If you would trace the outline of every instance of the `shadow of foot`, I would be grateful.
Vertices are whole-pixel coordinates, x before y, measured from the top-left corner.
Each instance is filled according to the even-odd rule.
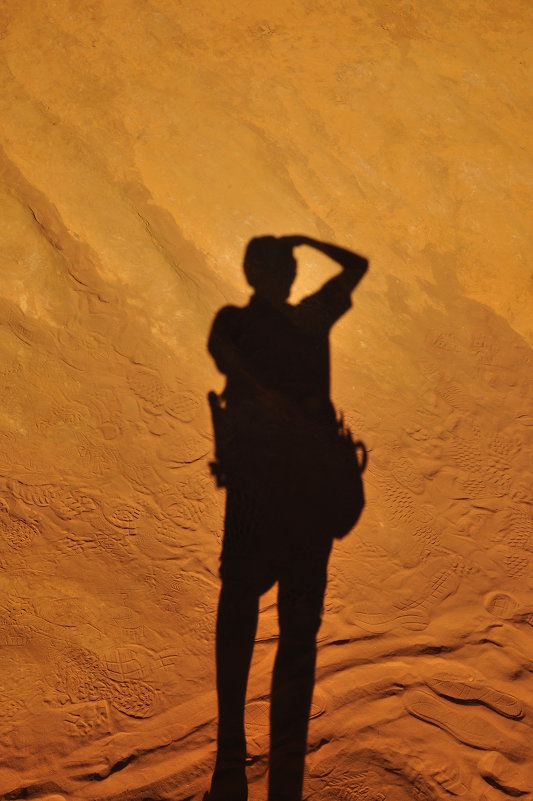
[[[210,789],[204,796],[203,801],[247,801],[248,797],[248,789],[245,771],[239,767],[234,769],[226,769],[222,771],[216,771],[213,775],[212,781]]]

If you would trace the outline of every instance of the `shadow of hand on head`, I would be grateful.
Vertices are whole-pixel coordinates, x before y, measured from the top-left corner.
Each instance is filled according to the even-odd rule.
[[[227,488],[226,513],[220,572],[222,584],[217,621],[217,685],[219,712],[217,759],[209,797],[214,801],[241,801],[246,798],[244,710],[247,681],[257,624],[259,596],[278,582],[278,614],[280,634],[272,680],[270,726],[269,799],[301,799],[308,719],[314,683],[316,643],[327,577],[327,564],[333,539],[346,535],[359,519],[364,503],[361,475],[367,458],[363,443],[354,443],[342,420],[338,420],[330,396],[330,363],[329,332],[333,324],[351,307],[351,293],[367,270],[367,260],[337,246],[301,236],[281,237],[266,236],[252,239],[245,253],[244,272],[254,292],[245,308],[227,306],[216,315],[207,348],[227,381],[221,396],[209,393],[215,436],[215,460],[211,467],[219,485]],[[341,272],[295,306],[287,302],[296,273],[295,247],[312,246],[341,265]]]

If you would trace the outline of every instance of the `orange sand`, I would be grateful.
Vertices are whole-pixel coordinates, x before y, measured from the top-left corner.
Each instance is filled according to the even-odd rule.
[[[533,332],[528,179],[531,150],[527,136],[532,7],[526,0],[263,2],[5,0],[0,11],[0,228],[3,254],[0,293],[0,798],[181,801],[206,791],[214,761],[216,728],[214,634],[224,495],[208,473],[213,447],[207,392],[224,384],[205,348],[212,321],[221,306],[248,302],[241,257],[251,236],[303,233],[344,245],[370,259],[369,271],[331,337],[332,400],[369,451],[363,519],[331,556],[308,744],[306,798],[354,801],[439,801],[457,796],[469,801],[533,796],[533,499]],[[250,801],[265,798],[268,739],[268,692],[277,634],[275,591],[263,597],[247,704]],[[293,302],[318,288],[336,269],[323,257],[308,249],[301,256]]]

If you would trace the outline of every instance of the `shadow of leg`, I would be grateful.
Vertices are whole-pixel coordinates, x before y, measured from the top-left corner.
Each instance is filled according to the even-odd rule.
[[[220,594],[217,619],[216,646],[218,709],[218,726],[217,757],[209,795],[209,801],[247,801],[247,786],[245,769],[246,749],[244,716],[246,689],[258,618],[258,597],[244,592],[236,582],[224,582]]]
[[[309,715],[313,691],[316,655],[316,645],[313,637],[311,641],[280,641],[274,669],[271,699],[271,737],[270,746],[269,801],[299,801],[302,796],[303,779]]]
[[[280,577],[278,601],[280,636],[273,674],[270,721],[271,730],[269,788],[268,801],[300,801],[302,794],[308,724],[314,684],[316,657],[316,635],[319,629],[326,581],[327,554],[316,570],[308,572],[300,564],[294,574]]]

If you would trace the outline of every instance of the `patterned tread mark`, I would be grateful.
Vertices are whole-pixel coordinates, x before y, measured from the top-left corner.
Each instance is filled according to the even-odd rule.
[[[399,624],[411,631],[420,631],[426,628],[429,623],[431,609],[440,603],[446,598],[456,592],[460,582],[456,568],[445,566],[436,572],[428,583],[427,592],[420,597],[415,597],[387,612],[373,612],[366,609],[361,609],[354,612],[354,622],[364,629],[377,633],[387,631]]]
[[[110,680],[107,685],[108,693],[108,699],[112,706],[120,712],[128,716],[136,718],[148,718],[155,714],[156,708],[157,695],[155,689],[150,685],[143,681],[136,680],[116,681]]]
[[[510,485],[510,477],[500,476],[498,479],[493,481],[482,478],[469,478],[461,477],[458,482],[461,489],[467,498],[475,499],[497,497],[502,497],[508,493]]]
[[[354,623],[364,630],[374,633],[382,633],[390,630],[399,625],[413,631],[421,631],[425,629],[429,623],[429,617],[425,609],[417,606],[413,606],[406,609],[386,612],[376,612],[368,610],[364,608],[354,610],[352,615]]]
[[[341,786],[337,784],[327,788],[319,794],[321,801],[386,801],[387,796],[380,791],[378,791],[361,782],[360,784],[354,783],[351,787]]]
[[[199,612],[203,615],[208,617],[210,623],[213,619],[212,615],[215,611],[215,586],[206,581],[198,574],[191,571],[186,575],[179,573],[173,576],[162,576],[159,582],[159,590],[164,607],[171,607],[183,613],[189,614],[189,617],[196,617]],[[212,607],[206,612],[208,605]]]
[[[512,531],[507,539],[507,543],[509,546],[511,548],[519,550],[530,550],[529,545],[529,537],[523,532],[516,532]],[[500,532],[500,540],[501,536],[505,536],[506,532]]]
[[[10,513],[6,510],[0,508],[0,537],[13,549],[17,551],[27,548],[40,533],[38,525],[34,522],[30,522]]]
[[[108,704],[104,699],[98,701],[75,705],[68,709],[65,716],[65,721],[72,735],[85,738],[100,737],[111,734],[112,726],[110,718]]]
[[[458,564],[446,564],[434,572],[432,576],[427,578],[426,591],[419,596],[415,596],[410,599],[399,608],[405,609],[425,609],[441,602],[456,591],[460,583]]]
[[[170,394],[170,390],[164,383],[157,374],[147,370],[140,369],[131,372],[128,376],[128,381],[131,389],[147,406],[148,410],[155,414],[159,414],[163,413],[165,405]]]
[[[195,648],[197,648],[199,643],[202,643],[208,646],[213,642],[215,635],[215,616],[212,611],[209,615],[203,608],[197,611],[196,616],[191,624],[190,632],[195,644]]]
[[[183,601],[179,594],[177,595],[170,592],[165,592],[160,596],[159,601],[161,608],[168,612],[175,613],[183,613],[184,606]]]
[[[85,612],[79,600],[75,598],[65,597],[41,597],[37,603],[37,612],[38,616],[49,622],[59,626],[68,628],[83,625],[89,621],[89,617]]]
[[[196,434],[188,434],[173,443],[172,447],[168,446],[159,450],[158,455],[162,463],[169,468],[174,468],[193,463],[206,456],[210,450],[211,446],[204,438]]]
[[[99,425],[112,421],[120,426],[120,421],[123,416],[123,405],[119,395],[112,387],[91,387],[91,392],[85,396],[83,404],[86,414]]]
[[[142,514],[143,510],[139,505],[132,503],[125,502],[118,504],[111,509],[105,511],[104,516],[109,523],[118,528],[128,530],[136,528],[138,522]]]
[[[529,562],[527,558],[521,556],[516,554],[507,554],[504,558],[504,569],[506,574],[511,578],[520,578],[528,573]]]
[[[424,525],[419,527],[414,530],[414,536],[421,542],[425,545],[428,546],[436,547],[440,546],[440,537],[437,532],[433,529],[431,525]]]
[[[165,649],[165,650],[158,652],[156,656],[158,665],[163,668],[174,668],[175,665],[180,655],[178,651],[171,649]]]
[[[452,383],[447,382],[440,385],[438,392],[445,402],[455,409],[461,410],[464,409],[468,409],[470,404],[470,399],[461,387]]]
[[[392,472],[399,484],[417,495],[423,494],[425,487],[424,477],[418,472],[414,464],[406,457],[399,457],[392,462]]]
[[[134,554],[131,535],[134,533],[132,529],[120,528],[110,525],[103,516],[97,515],[91,522],[90,536],[97,543],[97,547],[121,561],[127,561],[131,559]]]
[[[408,783],[403,781],[394,782],[389,792],[388,761],[383,754],[365,750],[360,754],[350,754],[344,751],[327,757],[308,769],[314,780],[313,784],[321,788],[308,797],[314,801],[363,801],[386,801],[390,799],[397,801],[411,801],[420,796],[412,794],[413,784],[417,783],[415,777],[408,777]],[[375,767],[362,767],[366,764]]]
[[[452,332],[445,331],[433,335],[432,343],[435,348],[451,353],[458,353],[463,349],[456,335]]]
[[[453,796],[462,796],[468,793],[468,787],[462,782],[461,773],[458,765],[447,762],[443,759],[442,764],[437,767],[430,769],[431,778],[448,793]]]
[[[3,595],[2,602],[2,607],[7,614],[14,620],[19,621],[35,614],[35,605],[33,599],[27,596],[21,596],[15,593]]]
[[[166,402],[164,407],[166,412],[171,416],[184,423],[192,422],[195,417],[200,405],[199,397],[193,391],[187,391],[174,395],[170,400]]]
[[[135,464],[131,463],[121,462],[124,474],[135,490],[146,495],[152,495],[156,488],[160,491],[164,491],[169,485],[165,484],[151,465],[147,463],[141,463]],[[147,458],[145,456],[139,458]]]
[[[48,413],[46,418],[35,423],[35,425],[38,431],[45,432],[53,427],[64,426],[75,427],[83,423],[88,418],[88,412],[87,407],[74,403],[63,405],[54,405]]]
[[[504,495],[508,495],[511,482],[511,475],[508,466],[504,465],[493,459],[489,459],[486,461],[485,472],[484,470],[488,482],[491,487],[494,487],[496,493]]]
[[[151,656],[138,646],[125,645],[110,650],[104,653],[102,661],[108,676],[111,680],[120,682],[132,680],[146,680],[149,676],[151,672]]]
[[[55,487],[49,503],[53,511],[61,518],[65,520],[71,520],[86,512],[93,512],[96,508],[94,501],[87,495],[76,493],[67,488],[59,488]]]
[[[451,567],[447,566],[439,569],[434,575],[431,581],[431,588],[427,602],[430,604],[437,604],[441,602],[449,596],[455,593],[458,588],[460,581],[458,574],[457,564]]]
[[[463,702],[470,702],[483,704],[494,711],[506,717],[513,718],[519,718],[523,716],[523,707],[520,701],[512,695],[496,690],[478,681],[466,682],[455,676],[443,673],[432,676],[426,682],[437,694]]]
[[[92,474],[98,476],[102,476],[115,470],[117,462],[117,454],[115,450],[105,445],[95,443],[85,436],[81,436],[75,450],[76,454],[82,461],[83,466]]]
[[[389,481],[380,482],[384,495],[384,499],[388,509],[389,517],[394,520],[404,521],[413,519],[415,511],[415,505],[412,495],[405,490],[394,478]]]
[[[487,722],[485,718],[474,714],[458,714],[457,709],[445,702],[439,700],[425,692],[414,690],[407,693],[405,701],[406,708],[409,713],[423,721],[439,727],[460,742],[484,750],[498,750],[505,753],[511,753],[517,745],[495,726]]]
[[[518,600],[508,593],[500,592],[492,592],[487,595],[484,602],[485,607],[490,614],[501,619],[510,620],[517,614],[520,607]]]
[[[494,458],[508,462],[511,461],[514,456],[520,452],[521,446],[520,442],[517,438],[502,434],[498,434],[492,438],[488,445],[488,451]]]
[[[478,358],[481,363],[489,365],[494,363],[497,351],[494,342],[483,333],[473,334],[470,344],[470,349],[474,355]]]
[[[10,620],[2,620],[0,617],[0,646],[21,647],[27,645],[31,638],[33,631],[31,627],[17,624]]]
[[[212,483],[209,476],[206,473],[202,472],[190,476],[184,481],[179,484],[180,489],[184,497],[190,500],[199,501],[203,501]]]
[[[533,539],[533,516],[522,509],[518,507],[513,507],[511,514],[511,518],[512,532],[523,539],[525,545],[531,539]]]
[[[42,484],[30,484],[16,480],[8,481],[8,485],[15,498],[19,499],[28,505],[32,505],[42,507],[48,506],[53,498],[57,488],[52,484],[48,483]]]
[[[12,455],[14,451],[15,442],[16,442],[14,435],[10,433],[0,432],[0,475],[10,474],[13,466],[13,459]]]
[[[118,628],[122,637],[122,644],[139,644],[144,635],[144,627],[143,618],[141,614],[135,610],[127,606],[123,606],[113,613],[110,614],[110,620],[114,626]]]
[[[107,695],[105,677],[98,656],[87,649],[67,643],[55,647],[51,647],[49,661],[56,666],[49,674],[46,680],[60,695],[63,699],[67,698],[72,703],[78,703],[101,700]]]
[[[246,724],[252,729],[263,729],[268,730],[270,724],[269,720],[270,710],[270,702],[262,700],[257,700],[247,703],[246,708]],[[313,719],[322,715],[325,711],[326,705],[322,694],[315,690],[309,714],[309,719]]]
[[[9,721],[15,718],[23,712],[26,708],[24,701],[18,698],[3,694],[0,694],[0,721],[4,726]]]
[[[75,529],[69,529],[64,535],[58,547],[61,553],[70,553],[87,554],[91,552],[102,548],[100,540],[100,532],[90,531],[79,531]]]
[[[202,520],[205,509],[204,504],[196,501],[192,501],[185,499],[180,500],[168,505],[165,509],[165,514],[178,526],[183,529],[197,530]]]
[[[477,474],[483,470],[483,458],[480,450],[468,441],[457,437],[452,437],[446,443],[446,448],[447,452],[456,464],[460,467],[471,473]]]
[[[153,536],[160,544],[170,547],[178,547],[181,545],[180,530],[178,526],[172,521],[154,521]]]

